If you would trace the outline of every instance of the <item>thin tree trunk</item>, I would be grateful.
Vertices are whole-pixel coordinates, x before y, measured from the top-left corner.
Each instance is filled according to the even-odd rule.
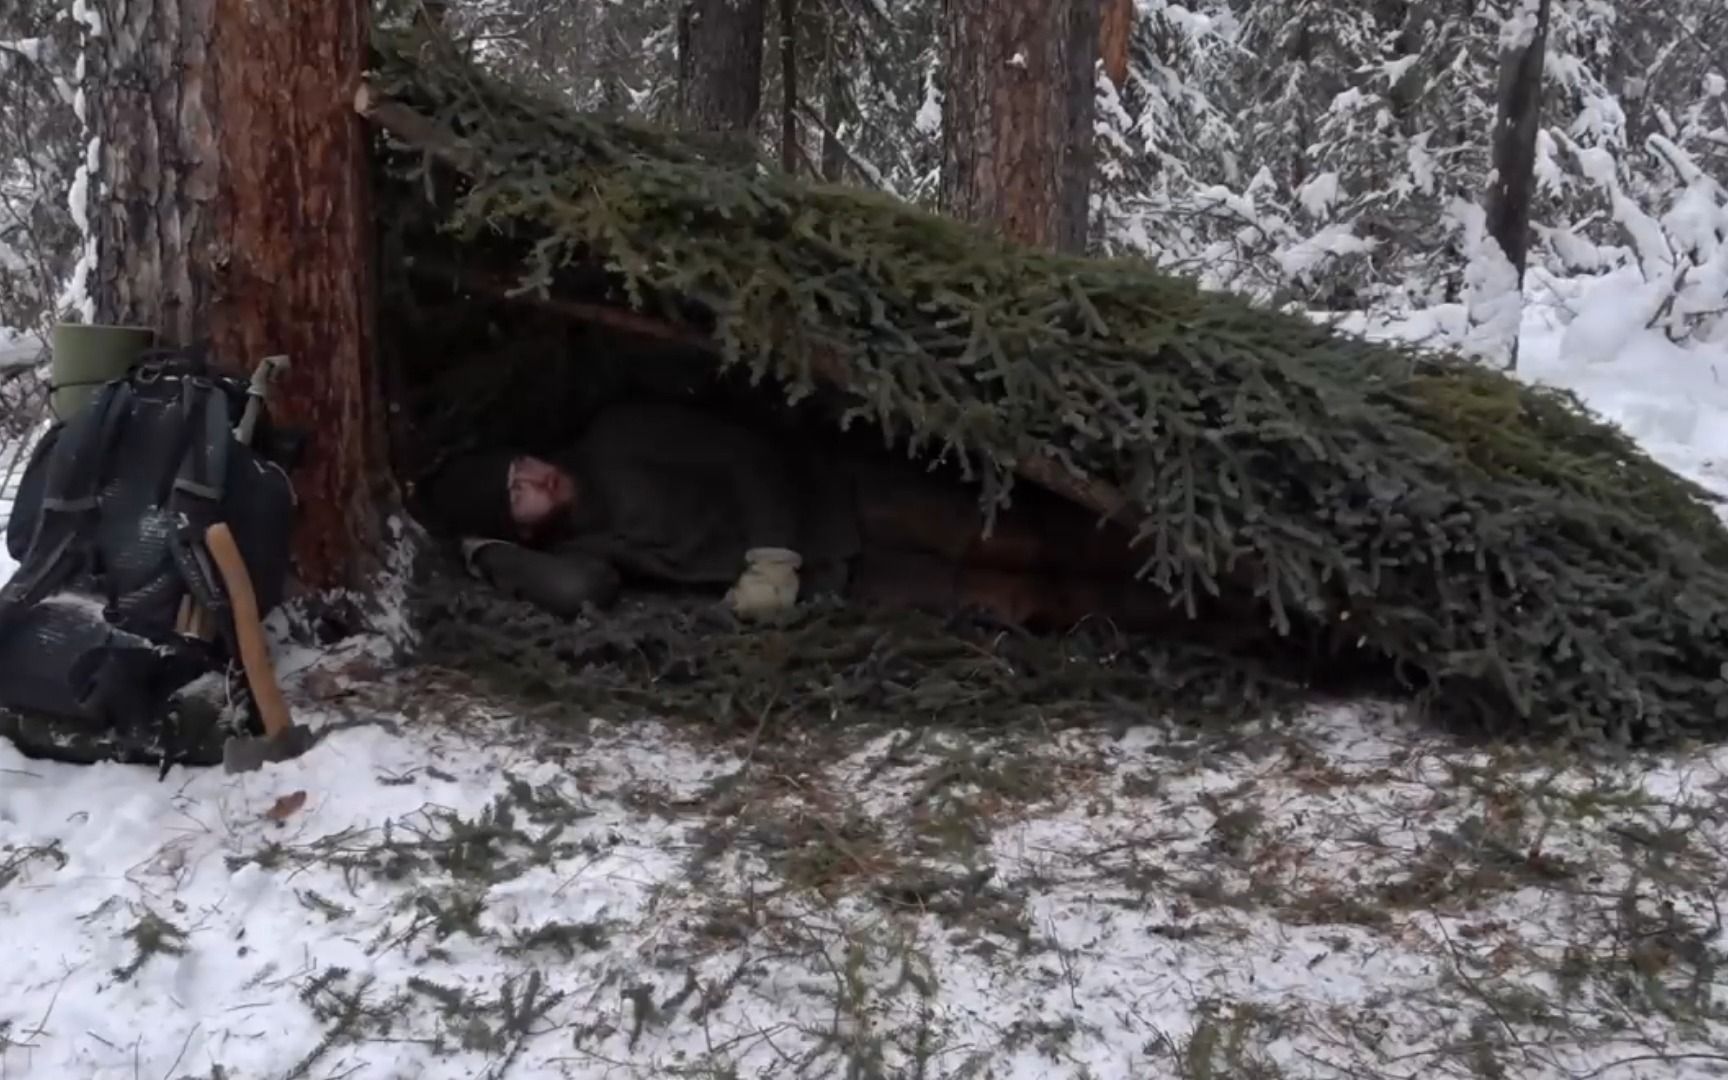
[[[1298,107],[1296,111],[1296,137],[1293,145],[1299,148],[1290,159],[1291,173],[1289,181],[1292,190],[1299,189],[1308,179],[1308,161],[1305,147],[1312,145],[1313,125],[1309,107]],[[1313,35],[1311,27],[1312,14],[1304,14],[1291,38],[1288,62],[1291,66],[1300,65],[1304,71],[1310,70],[1313,56]],[[1268,69],[1268,77],[1276,84],[1287,80],[1290,76],[1274,65]],[[1311,106],[1313,101],[1303,103]]]
[[[1509,289],[1510,295],[1487,295],[1469,305],[1471,326],[1488,326],[1487,334],[1476,332],[1474,337],[1505,341],[1497,347],[1503,350],[1508,368],[1516,368],[1518,356],[1518,325],[1521,319],[1523,281],[1527,264],[1537,135],[1539,130],[1543,72],[1551,0],[1522,0],[1502,31],[1499,80],[1492,155],[1494,176],[1486,194],[1484,228],[1513,270],[1510,282],[1486,286],[1490,294]],[[1486,266],[1476,268],[1479,275],[1492,273]]]
[[[993,225],[1007,237],[1029,245],[1073,251],[1084,246],[1089,188],[1093,76],[1098,37],[1098,0],[947,0],[944,13],[946,76],[943,123],[942,206],[959,219]]]
[[[1528,40],[1515,39],[1502,47],[1493,156],[1495,179],[1489,190],[1486,204],[1487,228],[1522,279],[1526,266],[1537,135],[1540,123],[1543,71],[1551,0],[1522,0],[1521,8],[1537,7]]]
[[[798,37],[796,32],[797,0],[778,0],[780,19],[780,48],[782,72],[781,145],[782,168],[791,175],[797,171],[798,149],[796,111],[799,102],[797,52]]]
[[[1068,111],[1065,150],[1060,181],[1062,202],[1055,247],[1064,252],[1083,253],[1087,249],[1095,155],[1094,117],[1096,109],[1098,53],[1101,43],[1101,6],[1114,0],[1071,0],[1069,14],[1069,47],[1066,59],[1067,82],[1065,99]]]
[[[90,218],[98,257],[91,288],[98,321],[149,324],[170,344],[208,343],[222,368],[242,374],[266,354],[287,353],[292,363],[272,406],[279,420],[311,434],[307,457],[296,479],[301,515],[294,548],[300,579],[313,587],[361,585],[380,549],[381,527],[373,486],[385,476],[381,427],[371,369],[373,296],[366,135],[351,106],[364,61],[369,16],[364,0],[302,0],[262,5],[241,0],[115,0],[104,5],[106,26],[89,44],[88,112],[100,146],[100,176]]]
[[[826,46],[827,87],[824,95],[823,112],[824,133],[821,150],[822,180],[833,183],[842,180],[846,154],[839,140],[838,131],[843,120],[846,97],[846,81],[839,57],[839,20],[836,14],[837,0],[830,0],[828,13],[829,31]]]
[[[754,132],[761,106],[765,0],[686,0],[679,19],[679,94],[681,126],[687,131],[728,136],[747,136]]]

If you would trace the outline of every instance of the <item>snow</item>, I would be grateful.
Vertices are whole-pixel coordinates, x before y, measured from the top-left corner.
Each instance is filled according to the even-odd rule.
[[[1258,762],[1239,753],[1169,758],[1170,735],[1154,727],[1064,735],[1029,758],[1064,772],[1063,786],[998,823],[974,857],[1004,892],[982,891],[999,926],[929,910],[883,908],[863,892],[788,890],[772,869],[773,849],[737,832],[698,879],[691,862],[728,818],[690,810],[751,767],[747,757],[652,723],[591,725],[556,757],[488,738],[503,718],[480,708],[463,725],[433,714],[339,732],[303,759],[234,778],[210,771],[157,780],[145,769],[43,765],[0,746],[0,852],[12,858],[0,900],[12,947],[0,976],[5,1075],[104,1079],[146,1075],[499,1076],[508,1039],[470,1038],[472,1015],[447,1015],[421,986],[450,987],[483,1004],[538,972],[557,1001],[525,1035],[515,1076],[662,1076],[692,1058],[730,1065],[741,1075],[795,1075],[783,1058],[809,1056],[825,1075],[841,1074],[834,1042],[885,1036],[888,1075],[908,1074],[914,1032],[928,1034],[929,1076],[956,1076],[983,1064],[1002,1077],[1163,1075],[1159,1042],[1194,1032],[1216,1004],[1314,1026],[1267,1032],[1257,1050],[1293,1075],[1321,1075],[1302,1056],[1436,1055],[1452,1033],[1437,1002],[1451,969],[1435,963],[1438,942],[1488,933],[1482,950],[1523,926],[1532,944],[1578,915],[1525,888],[1470,912],[1418,911],[1394,935],[1318,910],[1305,917],[1204,902],[1205,890],[1251,887],[1217,834],[1257,814],[1265,832],[1239,842],[1273,859],[1286,898],[1347,908],[1348,890],[1396,884],[1428,829],[1465,828],[1447,768],[1488,761],[1423,739],[1364,709],[1304,717],[1302,751]],[[928,784],[893,739],[873,739],[787,790],[784,822],[833,800],[890,829]],[[493,841],[521,865],[490,885],[463,880],[455,851],[394,877],[366,854],[386,837],[433,851],[512,795],[579,811],[560,826],[526,823],[523,842]],[[341,992],[371,994],[366,1032],[343,1037],[315,980],[335,969]],[[1677,802],[1693,801],[1728,761],[1718,755],[1649,780]],[[639,1024],[632,993],[663,1004],[690,986],[707,1010]],[[128,933],[153,917],[173,926],[172,951],[143,958]],[[1384,1025],[1372,1052],[1342,1038],[1362,1016]],[[548,943],[547,928],[577,924],[586,935],[570,954]],[[1575,1066],[1625,1055],[1555,1051]],[[1546,842],[1553,853],[1572,853],[1563,828]],[[1185,876],[1210,865],[1220,879]]]
[[[28,61],[41,63],[49,44],[44,38],[23,38],[11,40],[0,41],[0,63],[7,59],[6,54],[14,54]],[[2,70],[4,64],[0,64]]]
[[[941,129],[943,100],[942,93],[937,81],[935,72],[931,70],[926,73],[925,84],[925,95],[914,120],[915,129],[924,136],[931,137],[939,135]]]
[[[0,326],[0,371],[11,368],[32,366],[38,362],[42,354],[42,342],[36,335]]]
[[[24,464],[34,439],[9,438],[0,433],[0,586],[7,581],[16,567],[8,552],[4,536],[11,516],[14,496],[21,479]],[[28,338],[0,328],[0,356],[4,356],[9,339],[14,347]]]
[[[1687,349],[1673,343],[1658,331],[1647,329],[1649,306],[1657,301],[1652,287],[1644,284],[1633,270],[1621,270],[1594,280],[1551,281],[1544,302],[1526,317],[1520,368],[1524,378],[1574,391],[1596,412],[1623,428],[1661,463],[1719,493],[1728,494],[1728,343]],[[1620,348],[1610,352],[1604,341],[1618,342]],[[1567,322],[1569,310],[1580,313]]]
[[[1587,179],[1605,188],[1614,188],[1618,186],[1617,177],[1617,167],[1613,156],[1604,147],[1594,146],[1576,150],[1578,166]]]
[[[8,498],[0,497],[0,585],[9,580],[17,565],[11,557],[4,541],[5,528],[10,519],[12,511],[12,501]]]
[[[9,783],[0,803],[8,843],[19,848],[57,844],[68,860],[56,873],[33,868],[6,905],[12,950],[10,986],[25,989],[31,1009],[5,1009],[16,1033],[33,1024],[48,1030],[7,1055],[10,1074],[100,1077],[130,1075],[140,1059],[153,1075],[169,1071],[175,1058],[202,1072],[218,1062],[242,1076],[271,1074],[316,1045],[319,1027],[309,1011],[267,1007],[290,999],[298,976],[338,964],[386,981],[427,973],[419,951],[365,938],[361,930],[406,930],[387,910],[406,893],[375,884],[352,896],[337,871],[291,875],[224,861],[275,844],[302,845],[345,835],[364,836],[389,821],[404,829],[438,828],[438,815],[476,816],[515,779],[533,785],[573,785],[572,776],[557,765],[501,755],[432,732],[412,739],[362,728],[341,734],[303,760],[233,780],[213,771],[159,785],[145,772],[114,766],[79,771],[45,767],[0,750]],[[530,929],[555,917],[574,921],[643,913],[650,885],[676,868],[671,851],[657,849],[658,831],[633,825],[634,839],[618,841],[624,815],[601,815],[584,822],[569,839],[592,842],[597,854],[518,881],[491,896],[488,929]],[[133,956],[124,932],[147,910],[189,929],[186,955],[152,960],[129,982],[115,975]],[[671,781],[701,777],[702,762],[681,759],[643,730],[621,735],[610,765]],[[461,947],[439,975],[483,986],[492,973],[488,956]],[[306,906],[311,893],[356,907],[378,921],[320,917]],[[304,790],[305,808],[280,824],[263,816],[278,796]],[[405,1058],[398,1047],[379,1046],[361,1054],[372,1069],[389,1070]],[[92,805],[90,784],[109,787],[109,798]],[[114,1009],[117,998],[140,999],[137,1009]]]
[[[1518,272],[1493,235],[1487,231],[1485,213],[1479,202],[1454,200],[1450,216],[1461,225],[1464,234],[1463,245],[1468,258],[1464,277],[1469,328],[1458,343],[1465,353],[1487,361],[1503,363],[1511,356],[1512,344],[1519,334],[1523,298]]]
[[[1432,130],[1425,130],[1412,137],[1406,149],[1406,159],[1412,180],[1417,190],[1426,194],[1431,194],[1435,191],[1436,171],[1435,156],[1430,152],[1428,144],[1432,134]]]
[[[1318,174],[1302,185],[1297,194],[1298,202],[1314,218],[1324,218],[1328,216],[1332,207],[1340,198],[1339,178],[1337,173],[1328,171]]]
[[[1538,226],[1535,230],[1552,248],[1564,267],[1572,271],[1599,272],[1609,269],[1613,261],[1611,252],[1585,238],[1572,229],[1563,226],[1544,228]]]
[[[1368,100],[1360,88],[1353,87],[1335,95],[1328,106],[1328,111],[1333,113],[1346,114],[1354,112],[1366,107]]]
[[[1414,67],[1420,62],[1421,57],[1417,53],[1391,60],[1380,62],[1379,67],[1381,76],[1386,80],[1388,86],[1395,86],[1403,80],[1410,71]]]
[[[1639,1004],[1608,948],[1634,916],[1702,927],[1699,948],[1728,947],[1711,914],[1728,824],[1720,812],[1728,749],[1573,763],[1460,744],[1367,703],[1323,709],[1235,740],[1144,725],[1028,738],[971,732],[770,731],[749,739],[650,720],[528,719],[445,674],[384,670],[388,645],[367,637],[315,654],[280,640],[276,652],[299,721],[336,730],[303,758],[246,774],[44,764],[0,742],[0,918],[9,954],[0,968],[0,1075],[7,1077],[655,1077],[681,1075],[1289,1076],[1707,1076],[1728,1035],[1718,1019],[1676,1024]],[[1645,325],[1640,272],[1630,265],[1599,276],[1559,279],[1532,272],[1521,314],[1520,377],[1573,390],[1675,470],[1728,495],[1728,345],[1675,345]],[[1559,1029],[1501,1007],[1555,993],[1557,967],[1582,950],[1605,966],[1579,975],[1590,1001],[1613,1002],[1614,1024]],[[1459,304],[1345,327],[1411,339],[1461,334],[1466,312]],[[1659,836],[1676,821],[1687,850],[1646,866],[1634,836]],[[966,879],[889,902],[881,886],[938,872]],[[1572,890],[1528,870],[1543,863],[1584,868]],[[1458,879],[1474,882],[1468,895],[1392,902]],[[512,1023],[536,974],[544,1010]],[[1510,863],[1475,864],[1499,837],[1518,854]],[[168,950],[141,954],[152,927]],[[1683,996],[1683,971],[1662,990]]]
[[[1541,23],[1539,7],[1541,0],[1519,0],[1517,7],[1507,13],[1500,30],[1500,48],[1503,53],[1528,48],[1534,40]]]
[[[101,140],[93,135],[87,143],[84,159],[78,166],[68,193],[68,209],[83,241],[79,257],[58,298],[58,306],[75,311],[83,322],[94,321],[94,298],[88,281],[97,268],[97,240],[88,220],[92,197],[90,188],[93,177],[100,177]],[[81,103],[83,90],[78,91]]]
[[[1534,171],[1538,191],[1550,195],[1560,195],[1567,189],[1568,180],[1563,166],[1557,158],[1558,144],[1551,133],[1545,129],[1539,129],[1536,138],[1536,155]]]
[[[1675,257],[1661,224],[1623,192],[1612,155],[1599,146],[1585,149],[1574,149],[1586,178],[1606,191],[1609,196],[1613,217],[1631,240],[1646,279],[1652,282],[1671,280],[1675,266]]]
[[[1635,275],[1622,272],[1609,275],[1594,289],[1578,315],[1567,324],[1562,335],[1560,352],[1581,369],[1609,364],[1627,355],[1632,341],[1643,336],[1645,327],[1656,314],[1662,302],[1661,286],[1648,284]]]
[[[1664,299],[1660,284],[1647,284],[1636,267],[1627,266],[1602,274],[1562,278],[1532,271],[1525,287],[1516,375],[1526,381],[1573,391],[1593,412],[1623,428],[1660,463],[1712,490],[1728,496],[1728,342],[1682,347],[1648,326]],[[1466,331],[1463,305],[1445,305],[1394,318],[1366,318],[1356,313],[1339,320],[1342,327],[1372,336],[1439,342],[1455,341]]]
[[[1376,246],[1373,241],[1356,236],[1349,224],[1336,223],[1325,226],[1319,232],[1277,252],[1275,258],[1287,278],[1297,280],[1308,276],[1330,259],[1372,252]]]
[[[87,0],[74,0],[71,9],[72,18],[84,26],[89,37],[96,38],[103,36],[104,26],[102,16],[96,5]]]

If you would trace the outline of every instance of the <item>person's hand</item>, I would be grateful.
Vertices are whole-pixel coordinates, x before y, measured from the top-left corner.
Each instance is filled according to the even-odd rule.
[[[479,556],[483,549],[492,545],[508,544],[508,542],[493,539],[469,537],[461,540],[461,548],[464,566],[473,577],[482,580],[488,580],[488,577],[480,565]]]
[[[736,614],[744,618],[763,618],[791,610],[796,604],[799,588],[798,572],[803,561],[798,553],[784,548],[756,548],[746,552],[746,567],[731,590],[727,593],[726,600]]]
[[[513,543],[478,539],[465,541],[463,547],[470,572],[506,596],[527,602],[563,618],[574,618],[590,606],[601,609],[611,607],[619,597],[623,580],[616,569],[602,559],[574,550],[539,551]]]

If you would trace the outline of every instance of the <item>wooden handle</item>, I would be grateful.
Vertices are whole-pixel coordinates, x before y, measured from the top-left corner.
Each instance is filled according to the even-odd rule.
[[[219,521],[207,529],[205,536],[207,547],[224,581],[246,676],[261,714],[267,737],[276,736],[291,727],[291,718],[271,661],[257,608],[255,595],[247,568],[229,527]]]

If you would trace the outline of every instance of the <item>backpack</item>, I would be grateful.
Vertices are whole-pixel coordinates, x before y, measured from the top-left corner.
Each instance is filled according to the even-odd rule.
[[[227,521],[250,574],[261,618],[280,603],[287,576],[295,499],[289,472],[298,456],[298,440],[272,427],[262,401],[250,445],[234,432],[248,402],[248,383],[213,371],[201,350],[150,350],[77,413],[48,427],[25,468],[7,531],[7,549],[20,566],[0,590],[0,732],[29,756],[65,761],[208,765],[219,763],[227,736],[262,731],[254,705],[239,715],[225,705],[227,674],[238,653],[224,589],[203,541],[208,526]],[[198,679],[219,686],[215,698],[185,691]]]

